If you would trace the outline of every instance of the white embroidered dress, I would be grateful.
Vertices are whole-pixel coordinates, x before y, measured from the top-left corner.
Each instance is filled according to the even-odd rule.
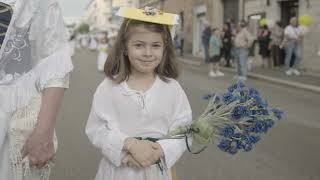
[[[69,74],[73,68],[70,56],[70,49],[68,43],[68,34],[62,18],[60,9],[56,0],[0,0],[0,2],[10,5],[14,11],[0,51],[0,154],[0,180],[34,180],[47,179],[50,172],[50,166],[40,170],[31,169],[31,171],[24,176],[24,172],[29,169],[27,165],[23,165],[20,151],[26,138],[32,131],[37,119],[41,103],[41,93],[45,88],[52,87],[68,88]],[[57,146],[56,138],[54,139],[55,149]]]
[[[86,127],[86,133],[94,146],[101,150],[103,156],[95,180],[171,180],[171,176],[170,169],[181,156],[186,149],[186,147],[184,139],[178,139],[162,140],[158,141],[164,151],[165,156],[164,160],[166,169],[162,174],[157,165],[153,165],[147,168],[140,170],[128,167],[121,166],[121,161],[124,155],[123,148],[124,140],[128,137],[151,137],[158,138],[167,134],[169,130],[177,127],[181,125],[186,125],[191,123],[192,117],[191,109],[186,95],[180,85],[176,80],[171,79],[169,83],[166,83],[157,77],[151,88],[145,92],[141,92],[130,89],[125,82],[120,84],[116,84],[107,78],[99,85],[94,96],[92,107]]]

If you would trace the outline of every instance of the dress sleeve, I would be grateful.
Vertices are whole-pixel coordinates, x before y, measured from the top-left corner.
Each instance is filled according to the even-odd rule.
[[[32,21],[29,32],[29,39],[31,47],[32,63],[37,66],[37,86],[40,91],[44,89],[50,80],[55,80],[62,79],[66,78],[73,68],[71,57],[71,52],[70,46],[68,42],[69,37],[68,32],[64,24],[60,8],[56,0],[41,0],[40,2],[39,9],[35,15]]]
[[[52,79],[47,82],[45,86],[45,88],[57,87],[61,88],[65,88],[65,89],[69,88],[69,74],[67,74],[64,78]]]
[[[118,168],[121,164],[121,159],[123,155],[123,147],[125,139],[129,137],[120,131],[117,127],[113,121],[113,119],[109,116],[107,112],[102,112],[97,109],[103,109],[98,107],[99,103],[99,99],[101,102],[101,97],[97,97],[97,93],[94,98],[93,103],[91,110],[85,130],[86,134],[93,145],[100,150],[105,157]],[[104,111],[108,111],[108,107],[103,107]]]
[[[192,118],[192,113],[190,105],[187,97],[185,93],[179,84],[177,82],[178,86],[178,93],[176,101],[175,110],[170,127],[170,131],[180,126],[188,125],[191,124]],[[167,168],[171,168],[182,155],[186,149],[186,144],[184,139],[169,139],[165,140],[162,140],[158,141],[162,148],[164,153],[164,157]]]

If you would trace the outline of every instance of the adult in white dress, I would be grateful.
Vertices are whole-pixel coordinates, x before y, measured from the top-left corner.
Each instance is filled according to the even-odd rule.
[[[0,180],[33,180],[48,179],[51,167],[49,162],[53,156],[57,146],[54,130],[55,122],[58,108],[65,90],[68,86],[69,78],[69,74],[73,68],[68,40],[68,32],[64,25],[60,9],[56,0],[1,0],[1,5],[8,5],[12,10],[12,17],[1,46],[0,55],[0,157]]]

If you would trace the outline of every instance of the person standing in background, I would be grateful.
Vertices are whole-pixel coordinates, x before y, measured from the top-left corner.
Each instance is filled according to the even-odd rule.
[[[269,30],[267,25],[265,25],[261,27],[261,32],[260,30],[258,37],[259,47],[259,54],[261,55],[262,59],[262,68],[264,68],[268,66],[270,68],[272,68],[272,63],[270,59],[270,47],[271,37],[270,39],[271,34]]]
[[[243,19],[238,25],[237,29],[237,33],[235,37],[235,60],[237,63],[237,79],[240,80],[244,81],[247,80],[247,73],[248,69],[247,68],[247,64],[249,49],[251,46],[254,40],[253,36],[249,33],[246,27],[247,27],[247,25],[245,21]]]
[[[204,59],[207,64],[209,61],[209,42],[211,35],[211,27],[208,21],[207,20],[203,20],[205,21],[203,22],[205,27],[203,31],[202,32],[202,37],[201,37],[204,50],[204,55],[205,59]]]
[[[290,24],[286,27],[284,31],[285,41],[286,41],[284,46],[286,54],[285,59],[285,67],[286,69],[285,74],[289,76],[293,74],[299,76],[300,72],[297,70],[301,59],[301,45],[303,38],[303,34],[299,28],[298,22],[296,17],[292,17],[290,20]],[[292,65],[291,63],[291,59],[294,54],[294,57]]]
[[[225,67],[231,67],[231,61],[230,63],[231,57],[232,40],[232,36],[231,27],[229,23],[224,23],[222,33],[222,56],[224,57],[225,61]]]
[[[271,28],[271,54],[273,61],[273,63],[274,67],[278,67],[284,64],[284,61],[282,49],[280,48],[281,42],[282,42],[284,33],[282,28],[281,26],[281,22],[277,21],[279,22],[274,23],[276,24]]]
[[[221,40],[219,32],[217,28],[215,28],[212,30],[212,34],[210,38],[209,45],[209,55],[210,57],[209,62],[209,66],[210,70],[209,73],[209,77],[213,77],[224,76],[224,73],[221,72],[219,66],[220,58],[221,58],[220,54],[221,50]]]

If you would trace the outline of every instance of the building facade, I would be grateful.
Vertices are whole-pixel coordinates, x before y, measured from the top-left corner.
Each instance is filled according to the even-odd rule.
[[[91,0],[88,5],[85,11],[84,17],[84,21],[90,25],[90,29],[93,30],[105,30],[113,28],[119,25],[119,20],[115,15],[115,14],[119,8],[124,6],[133,7],[138,7],[139,5],[139,0]]]
[[[209,0],[153,0],[140,0],[140,7],[147,6],[152,6],[157,8],[162,9],[167,12],[174,13],[180,15],[180,24],[177,29],[184,32],[184,48],[186,52],[191,53],[195,56],[202,56],[202,50],[201,33],[204,28],[204,20],[208,21],[212,26],[217,27],[222,25],[222,21],[220,13],[221,13],[221,4],[219,1]]]

